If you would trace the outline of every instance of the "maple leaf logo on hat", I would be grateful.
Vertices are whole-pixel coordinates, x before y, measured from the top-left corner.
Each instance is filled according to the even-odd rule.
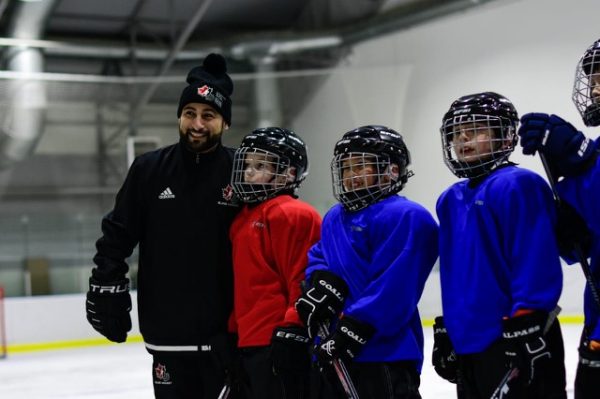
[[[212,92],[212,88],[207,85],[200,86],[197,90],[198,95],[205,97],[206,97]]]

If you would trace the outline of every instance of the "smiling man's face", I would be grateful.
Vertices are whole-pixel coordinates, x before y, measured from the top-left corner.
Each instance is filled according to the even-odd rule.
[[[185,144],[190,151],[201,153],[210,151],[218,144],[224,130],[228,128],[221,115],[214,108],[207,104],[199,103],[189,103],[183,108],[181,116],[179,119],[179,133]]]

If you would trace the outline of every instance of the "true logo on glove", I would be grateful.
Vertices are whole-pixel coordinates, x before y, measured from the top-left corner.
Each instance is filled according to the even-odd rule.
[[[103,293],[116,294],[128,292],[129,288],[129,284],[127,283],[120,285],[106,286],[98,285],[90,283],[90,288],[91,292],[93,292],[103,294]]]

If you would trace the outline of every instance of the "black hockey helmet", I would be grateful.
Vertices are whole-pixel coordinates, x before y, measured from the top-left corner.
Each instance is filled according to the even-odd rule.
[[[291,130],[278,127],[257,128],[244,137],[240,146],[235,152],[231,183],[235,192],[242,201],[248,203],[259,202],[275,196],[284,191],[292,192],[299,187],[308,174],[308,168],[307,147],[303,140]],[[246,182],[247,156],[252,156],[256,159],[260,159],[263,163],[272,166],[272,177],[269,182],[257,184]],[[294,177],[291,181],[289,176],[290,168],[294,168]]]
[[[361,209],[381,199],[398,192],[402,189],[412,173],[408,168],[410,161],[410,154],[401,135],[394,130],[384,126],[374,125],[369,125],[354,129],[344,134],[341,140],[336,143],[331,168],[332,172],[334,196],[347,210],[354,211]],[[344,175],[344,171],[348,171],[348,165],[344,163],[351,159],[363,166],[372,167],[373,174],[359,177],[365,181],[360,188],[352,188],[352,182],[358,178]],[[398,170],[392,170],[392,165],[396,165]],[[369,182],[365,180],[371,178]]]
[[[472,178],[484,175],[500,164],[506,161],[514,149],[518,139],[516,132],[519,120],[518,114],[514,106],[506,97],[494,92],[482,92],[461,97],[453,102],[443,118],[440,130],[445,164],[456,176]],[[473,135],[479,132],[489,132],[489,151],[482,153],[471,149],[469,154],[465,155],[462,144],[455,143],[454,136],[461,131],[465,131]]]
[[[590,46],[585,51],[578,63],[576,69],[575,79],[572,96],[573,101],[580,114],[585,125],[591,127],[600,125],[600,90],[596,88],[597,94],[594,93],[594,85],[600,83],[600,40],[597,40]]]

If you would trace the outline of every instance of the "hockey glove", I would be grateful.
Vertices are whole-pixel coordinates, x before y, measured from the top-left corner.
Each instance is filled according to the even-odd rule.
[[[111,341],[119,343],[126,341],[127,334],[131,329],[132,325],[130,316],[130,312],[132,305],[129,290],[129,279],[125,279],[113,282],[102,283],[90,276],[89,285],[89,289],[86,299],[86,305],[87,319],[94,329]]]
[[[304,287],[302,294],[295,304],[295,308],[308,330],[309,338],[313,338],[318,334],[319,325],[323,323],[328,325],[331,320],[337,317],[343,309],[343,305],[348,292],[348,287],[344,280],[336,275],[330,272],[322,270],[317,270],[311,277],[308,287]]]
[[[433,325],[434,333],[434,340],[432,358],[432,363],[436,372],[439,376],[452,383],[457,383],[458,361],[453,346],[447,333],[442,316],[437,316]]]
[[[317,354],[321,364],[328,364],[334,359],[340,359],[344,361],[351,361],[356,357],[375,333],[375,329],[368,324],[347,316],[343,316],[338,322],[335,330],[332,335],[325,339],[323,343],[319,346]]]
[[[540,311],[533,311],[535,312],[519,316],[510,318],[503,320],[503,337],[505,344],[505,353],[509,367],[518,369],[523,381],[528,385],[535,377],[535,369],[551,358],[551,354],[544,336],[544,332],[548,318],[548,313]]]
[[[221,333],[214,336],[209,339],[210,353],[215,364],[216,369],[224,374],[226,383],[235,391],[239,386],[241,371],[241,361],[237,347],[238,334],[228,333]]]
[[[579,361],[580,367],[585,367],[592,368],[597,370],[596,374],[600,378],[600,350],[594,350],[590,348],[590,341],[586,339],[587,340],[582,341],[578,350],[579,354]],[[595,340],[596,344],[599,342]]]
[[[565,201],[561,201],[557,209],[557,223],[555,229],[555,233],[557,241],[559,252],[562,256],[568,259],[574,259],[578,261],[575,251],[576,246],[579,246],[585,255],[588,256],[592,243],[592,235],[585,221],[573,207]]]
[[[551,170],[556,178],[563,176],[573,176],[581,173],[590,167],[596,158],[597,154],[594,142],[586,137],[568,122],[557,116],[540,113],[529,113],[521,117],[521,124],[518,133],[521,138],[521,144],[524,154],[534,154],[538,150],[545,155]]]
[[[273,331],[271,342],[271,356],[273,368],[274,375],[295,374],[308,374],[310,366],[310,341],[306,329],[302,327],[294,326],[278,327]]]
[[[595,398],[598,394],[596,387],[600,378],[600,350],[595,350],[590,347],[590,340],[586,338],[586,332],[584,332],[580,343],[579,352],[579,362],[576,374],[575,384],[575,394],[577,398]],[[591,341],[597,343],[593,346],[597,346],[598,341]]]

